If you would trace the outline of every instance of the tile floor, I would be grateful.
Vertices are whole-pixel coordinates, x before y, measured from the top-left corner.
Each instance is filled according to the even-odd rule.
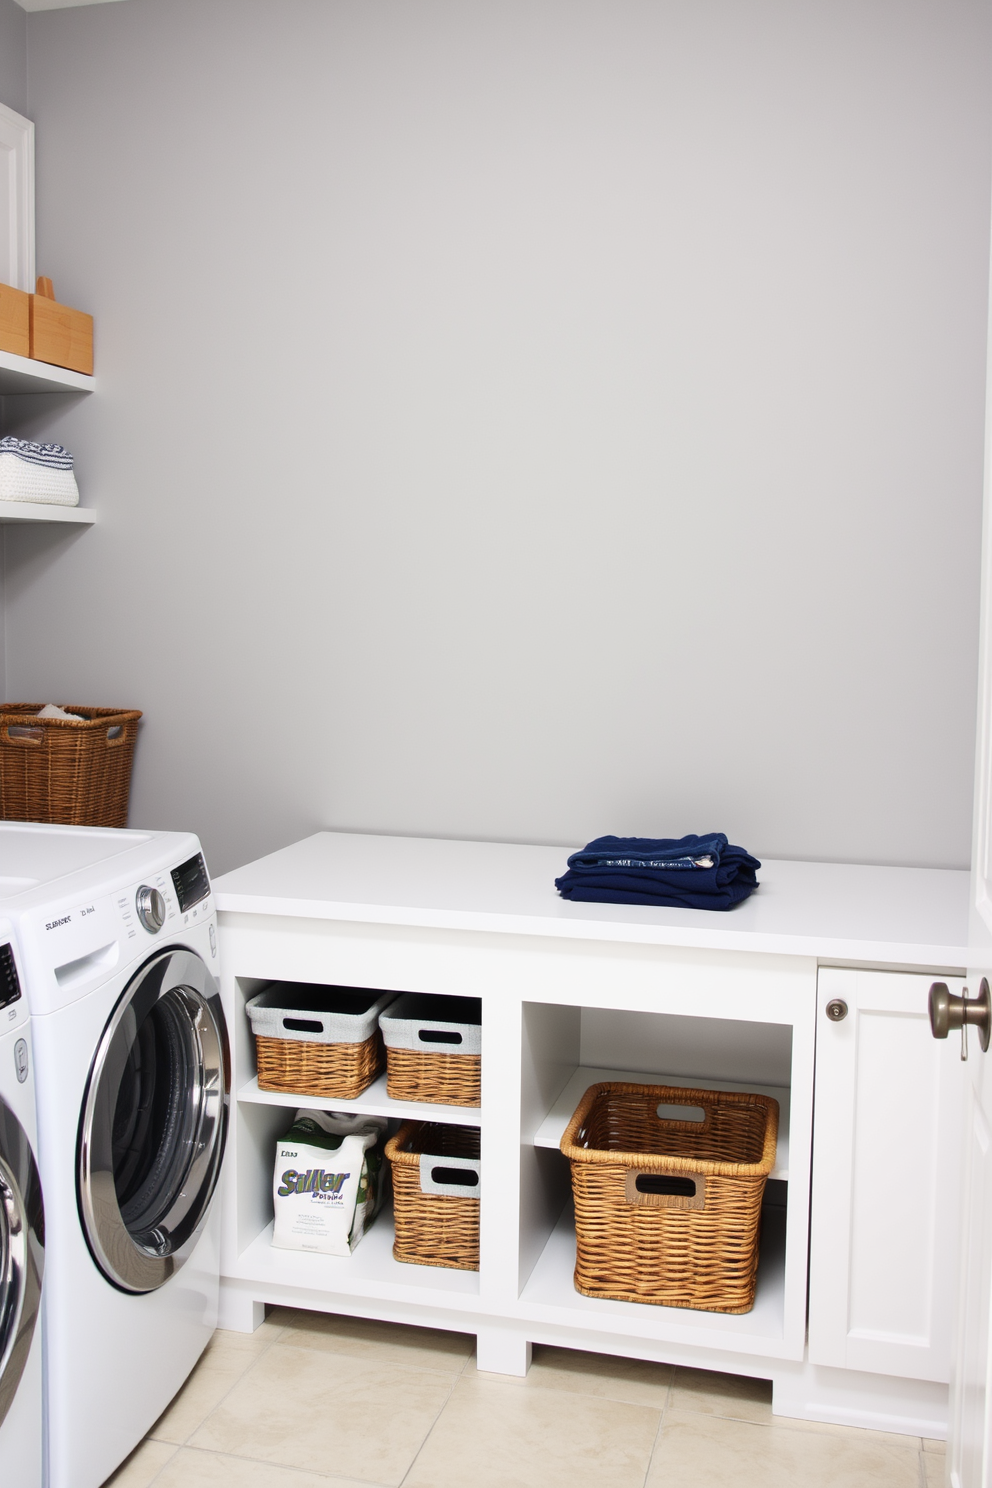
[[[541,1347],[525,1381],[477,1372],[471,1336],[277,1309],[253,1336],[219,1331],[181,1393],[110,1482],[114,1488],[648,1488],[936,1488],[944,1483],[944,1444],[903,1436],[771,1418],[771,1386],[761,1381]]]

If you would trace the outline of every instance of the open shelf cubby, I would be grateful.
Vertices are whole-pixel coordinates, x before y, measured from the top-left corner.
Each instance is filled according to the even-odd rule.
[[[275,1285],[336,1294],[428,1301],[447,1306],[464,1306],[479,1293],[478,1273],[396,1262],[392,1254],[394,1231],[391,1202],[387,1203],[351,1255],[339,1257],[274,1248],[271,1243],[273,1223],[273,1158],[276,1142],[293,1118],[285,1105],[238,1101],[236,1121],[237,1186],[236,1235],[237,1258],[229,1275],[262,1286]]]
[[[520,1273],[519,1306],[524,1317],[548,1325],[576,1327],[594,1334],[625,1334],[643,1339],[719,1339],[719,1347],[774,1353],[787,1350],[787,1312],[794,1312],[805,1284],[805,1224],[801,1208],[793,1215],[791,1252],[788,1243],[793,1038],[791,1025],[622,1009],[529,1002],[522,1006]],[[775,1166],[765,1192],[757,1299],[751,1313],[736,1315],[585,1297],[573,1288],[576,1242],[568,1163],[560,1151],[561,1136],[588,1087],[608,1081],[687,1088],[753,1092],[773,1097],[779,1104],[779,1133]]]
[[[237,1089],[237,1102],[286,1108],[294,1110],[303,1108],[340,1111],[382,1116],[399,1122],[411,1119],[476,1126],[481,1125],[481,1109],[477,1106],[461,1106],[393,1099],[387,1093],[387,1076],[385,1070],[357,1097],[351,1100],[314,1095],[304,1091],[286,1092],[260,1089],[258,1085],[256,1047],[245,1006],[250,998],[272,983],[264,979],[238,978],[242,1004],[237,1008],[235,1036],[238,1069],[242,1077]],[[250,1072],[250,1078],[242,1078]]]

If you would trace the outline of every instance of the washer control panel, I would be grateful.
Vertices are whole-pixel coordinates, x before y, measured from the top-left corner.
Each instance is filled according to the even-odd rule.
[[[143,885],[138,888],[135,898],[135,909],[140,923],[149,934],[156,934],[163,927],[167,914],[167,906],[164,896],[156,887]]]
[[[11,943],[0,945],[0,1009],[5,1008],[21,998],[21,990]]]
[[[137,956],[148,953],[158,942],[182,937],[204,925],[204,953],[208,955],[206,926],[213,928],[213,895],[201,853],[174,867],[171,862],[161,868],[147,867],[141,878],[130,878],[117,887],[91,896],[44,902],[29,912],[21,932],[25,955],[15,969],[12,953],[4,948],[6,922],[0,917],[0,1033],[6,1033],[16,1019],[28,1019],[28,994],[18,998],[17,969],[31,989],[31,1012],[46,1013],[69,1004]]]

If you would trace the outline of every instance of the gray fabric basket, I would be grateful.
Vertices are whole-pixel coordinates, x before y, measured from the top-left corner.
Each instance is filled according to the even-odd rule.
[[[481,999],[412,993],[401,995],[378,1020],[387,1048],[447,1055],[481,1055]]]
[[[422,1193],[459,1198],[481,1198],[481,1160],[450,1156],[441,1156],[424,1153],[420,1155],[420,1184]],[[475,1176],[475,1184],[460,1183],[435,1179],[435,1172],[442,1174],[451,1169],[465,1171],[466,1177]]]
[[[381,1014],[396,998],[396,992],[368,991],[369,1005],[361,1011],[347,1010],[363,997],[363,989],[284,982],[276,982],[251,999],[245,1004],[255,1036],[305,1042],[355,1044],[364,1042],[374,1034]]]

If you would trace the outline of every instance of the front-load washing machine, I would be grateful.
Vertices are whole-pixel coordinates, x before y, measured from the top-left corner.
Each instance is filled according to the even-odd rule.
[[[191,835],[0,823],[0,891],[19,938],[30,1008],[37,1092],[39,1165],[46,1202],[47,1247],[43,1315],[46,1481],[50,1488],[97,1488],[141,1440],[185,1380],[216,1327],[219,1290],[220,1213],[216,1196],[227,1126],[230,1061],[217,975],[217,940],[211,888],[198,841]]]
[[[36,1142],[35,1098],[31,1036],[27,1003],[23,994],[11,925],[0,919],[0,1483],[21,1488],[41,1488],[43,1459],[42,1336],[39,1314],[44,1256],[44,1222],[41,1185],[35,1156]]]

